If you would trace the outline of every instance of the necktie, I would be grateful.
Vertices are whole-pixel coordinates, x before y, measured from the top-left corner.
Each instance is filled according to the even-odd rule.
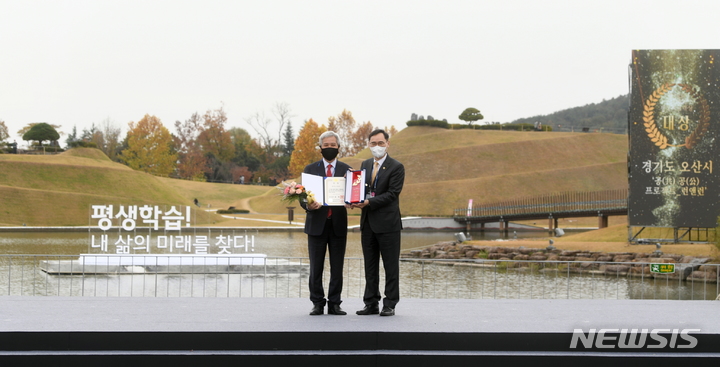
[[[374,165],[371,177],[371,184],[373,184],[374,185],[378,169],[379,165],[379,163],[378,162],[374,162]]]
[[[326,177],[331,177],[333,176],[332,171],[332,166],[330,163],[327,167]],[[329,207],[327,217],[330,218],[332,214],[332,209],[330,208]]]

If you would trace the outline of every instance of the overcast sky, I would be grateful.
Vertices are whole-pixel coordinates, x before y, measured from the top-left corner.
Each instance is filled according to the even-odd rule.
[[[61,125],[67,134],[75,124],[81,130],[109,118],[127,131],[127,124],[149,114],[157,116],[173,133],[175,120],[186,120],[194,113],[224,106],[229,118],[228,127],[241,127],[256,135],[244,120],[258,111],[271,118],[273,104],[283,102],[290,106],[295,134],[309,117],[322,124],[347,108],[358,122],[371,121],[375,126],[403,128],[412,113],[460,123],[457,117],[466,107],[477,107],[488,121],[504,122],[597,102],[628,93],[628,67],[632,49],[720,48],[718,25],[720,1],[547,0],[539,1],[417,1],[272,1],[96,1],[0,1],[0,120],[7,122],[12,138],[22,142],[15,132],[32,121]]]

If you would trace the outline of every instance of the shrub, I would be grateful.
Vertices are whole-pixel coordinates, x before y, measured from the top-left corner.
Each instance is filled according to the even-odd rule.
[[[46,152],[62,152],[65,150],[60,147],[52,146],[44,146],[44,150]],[[36,149],[41,150],[43,149],[43,147],[36,147]]]
[[[68,147],[71,148],[81,147],[84,148],[98,148],[96,143],[79,140],[80,141],[74,141],[68,144]]]
[[[529,123],[507,124],[489,124],[485,125],[465,124],[450,124],[445,120],[423,119],[421,115],[418,120],[410,120],[406,122],[407,126],[427,126],[458,130],[464,129],[483,130],[495,130],[518,131],[536,131],[534,125]],[[543,131],[552,131],[552,127],[548,125],[543,125]]]
[[[536,131],[533,124],[525,123],[520,123],[518,124],[498,124],[482,125],[478,125],[477,128],[483,130],[501,130],[524,131]],[[552,127],[548,125],[544,125],[542,131],[552,131]]]
[[[217,210],[218,215],[219,214],[249,214],[249,210],[244,209],[240,209],[230,208],[231,209],[227,209]]]
[[[406,122],[407,126],[427,126],[443,128],[447,129],[450,125],[446,122],[448,121],[438,120],[410,120]]]

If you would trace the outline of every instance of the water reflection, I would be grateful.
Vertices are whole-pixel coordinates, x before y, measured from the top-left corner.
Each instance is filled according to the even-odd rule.
[[[176,273],[157,273],[138,268],[138,273],[115,274],[51,275],[41,270],[44,261],[72,260],[82,253],[98,253],[98,249],[89,248],[90,234],[78,232],[64,233],[40,233],[3,233],[0,240],[0,295],[118,296],[169,297],[308,297],[306,274],[263,269],[254,273],[236,274],[213,274],[195,270]],[[683,281],[664,279],[563,273],[569,266],[546,264],[523,268],[503,267],[500,262],[418,261],[401,261],[401,297],[424,298],[475,298],[576,299],[716,299],[719,284],[701,281]],[[254,245],[248,252],[265,254],[269,257],[287,257],[307,264],[307,236],[301,232],[212,231],[193,232],[192,236],[206,236],[210,238],[222,235],[252,236]],[[363,264],[359,232],[349,232],[346,256],[344,298],[361,298],[364,290]],[[453,232],[410,232],[402,233],[402,251],[422,248],[441,241],[453,241]],[[473,238],[498,239],[501,234],[490,232],[482,236],[473,232]],[[548,235],[543,232],[525,232],[518,235],[544,237]],[[115,254],[110,245],[107,254]],[[235,254],[245,250],[234,249]],[[37,256],[13,256],[21,254]]]
[[[666,277],[588,274],[568,273],[569,264],[564,262],[533,263],[530,267],[509,267],[505,261],[412,261],[401,261],[400,289],[402,298],[477,299],[661,299],[674,300],[713,300],[718,293],[718,283],[694,280],[682,281]],[[145,271],[138,266],[136,272],[94,274],[92,266],[84,268],[76,275],[52,275],[41,270],[45,261],[69,261],[75,256],[43,255],[2,255],[0,259],[0,295],[120,297],[253,297],[308,298],[307,272],[289,271],[280,267],[259,267],[243,273],[213,273],[212,269],[195,266],[172,272],[158,271]],[[343,299],[362,298],[364,288],[363,263],[361,258],[349,258],[345,261]],[[298,258],[293,260],[307,265],[307,259]],[[385,281],[381,272],[381,285]],[[328,282],[327,273],[323,282]]]

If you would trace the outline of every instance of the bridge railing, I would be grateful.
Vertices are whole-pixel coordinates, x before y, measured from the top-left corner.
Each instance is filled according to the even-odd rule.
[[[564,212],[562,213],[614,209],[622,209],[627,208],[627,189],[618,189],[589,192],[563,192],[493,203],[481,204],[468,208],[454,210],[454,217],[490,217],[506,215],[539,214],[544,213]]]

